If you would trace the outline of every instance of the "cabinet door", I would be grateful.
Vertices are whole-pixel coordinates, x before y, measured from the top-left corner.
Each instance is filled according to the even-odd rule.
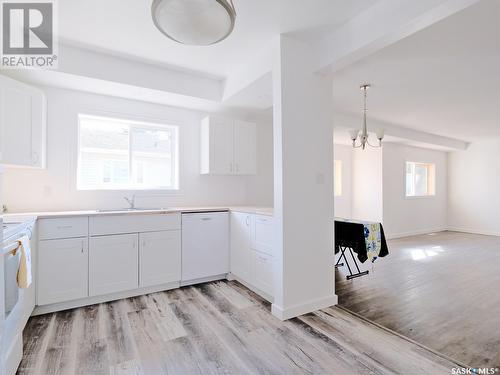
[[[90,237],[89,262],[89,292],[90,296],[94,296],[135,289],[138,288],[138,234],[126,234],[124,235],[116,235],[96,237]]]
[[[252,283],[251,274],[252,261],[251,242],[251,227],[252,215],[243,213],[231,212],[230,233],[231,242],[230,245],[230,272],[236,276],[251,284]]]
[[[73,239],[48,240],[39,242],[38,250],[39,254],[38,259],[38,282],[37,295],[38,305],[43,305],[73,300],[88,297],[88,242],[87,238],[77,238]]]
[[[253,284],[256,288],[270,296],[274,296],[274,258],[268,255],[257,251],[253,251]]]
[[[233,120],[211,117],[207,117],[202,121],[201,142],[201,174],[216,174],[225,175],[234,173],[233,154]]]
[[[39,90],[6,77],[0,76],[0,160],[5,164],[15,166],[23,166],[44,168],[45,164],[46,101],[44,93]]]
[[[252,123],[240,121],[235,121],[234,128],[234,170],[235,174],[244,175],[249,175],[256,174],[257,164],[256,158],[257,154],[256,125]]]
[[[181,231],[166,231],[146,233],[139,234],[139,286],[143,287],[153,286],[181,280]]]
[[[274,255],[274,243],[275,235],[273,219],[272,217],[263,215],[254,215],[254,221],[252,227],[252,248],[261,252],[265,253],[269,255]]]

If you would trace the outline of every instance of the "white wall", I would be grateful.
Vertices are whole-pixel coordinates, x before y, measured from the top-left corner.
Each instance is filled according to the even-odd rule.
[[[500,235],[500,139],[491,141],[484,141],[470,144],[469,150],[450,153],[448,157],[449,173],[448,185],[449,189],[449,215],[448,220],[450,229],[468,232],[493,235]]]
[[[307,44],[289,37],[280,35],[273,61],[273,104],[274,174],[274,224],[277,230],[274,265],[275,285],[275,296],[271,312],[282,320],[336,304],[337,299],[334,293],[333,242],[333,216],[334,210],[333,187],[333,127],[331,121],[332,83],[327,77],[312,72],[312,52]]]
[[[383,177],[382,172],[383,168],[382,161],[382,149],[375,149],[369,147],[364,150],[358,148],[353,150],[352,169],[352,218],[354,219],[381,222],[383,221]]]
[[[352,214],[352,158],[353,150],[351,146],[349,146],[338,144],[334,144],[334,159],[342,161],[342,192],[341,196],[334,196],[334,203],[335,217],[347,218],[351,218]]]
[[[385,232],[388,237],[398,237],[444,230],[447,228],[447,173],[447,152],[419,148],[398,144],[386,143],[383,148],[383,220]],[[422,162],[436,164],[436,195],[431,197],[406,198],[405,187],[405,161]]]
[[[354,219],[383,222],[386,236],[392,238],[445,230],[447,226],[448,192],[448,165],[446,152],[433,150],[386,142],[382,149],[351,149],[352,155],[352,206],[351,215],[344,215]],[[405,161],[410,161],[432,163],[436,165],[436,195],[432,197],[414,198],[405,198]],[[336,216],[340,216],[336,211]]]
[[[127,206],[122,196],[134,193],[129,191],[76,191],[77,140],[77,113],[97,114],[144,120],[154,122],[178,124],[180,128],[180,192],[175,193],[146,191],[137,193],[137,206],[158,207],[190,205],[246,205],[251,200],[253,204],[268,204],[272,199],[272,181],[267,164],[272,164],[272,160],[264,160],[266,156],[259,158],[259,169],[264,172],[257,177],[252,177],[252,187],[260,186],[263,190],[248,197],[249,176],[206,176],[199,173],[199,164],[200,120],[204,114],[193,111],[153,104],[54,88],[43,88],[48,97],[47,170],[7,169],[4,176],[4,201],[11,212],[108,208],[118,208]],[[264,124],[265,127],[261,133],[259,124],[258,141],[264,155],[272,155],[272,137],[267,129],[269,124]]]
[[[255,122],[259,125],[257,129],[257,146],[258,152],[257,156],[258,172],[257,176],[249,176],[247,182],[247,204],[259,206],[273,206],[273,195],[274,191],[273,182],[274,177],[273,160],[273,125],[272,118],[251,118],[250,120]]]

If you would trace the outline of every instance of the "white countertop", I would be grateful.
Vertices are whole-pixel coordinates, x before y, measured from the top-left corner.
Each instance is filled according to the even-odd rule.
[[[230,207],[230,211],[247,213],[254,214],[270,216],[273,216],[275,210],[271,207],[257,207],[249,206],[247,207]]]
[[[273,208],[267,207],[236,207],[224,206],[198,207],[174,207],[158,209],[151,209],[121,210],[123,209],[101,211],[97,210],[67,211],[49,212],[16,213],[2,215],[5,221],[14,221],[21,217],[52,218],[72,217],[83,216],[95,216],[118,215],[159,214],[181,212],[179,213],[192,212],[230,211],[273,216]]]

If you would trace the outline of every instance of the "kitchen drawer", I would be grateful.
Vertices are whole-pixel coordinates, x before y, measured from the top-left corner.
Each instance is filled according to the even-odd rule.
[[[100,216],[90,217],[89,222],[89,231],[91,236],[95,236],[119,234],[173,230],[180,230],[181,226],[181,213],[169,213],[167,214],[131,214],[104,216]]]
[[[88,236],[88,216],[83,217],[43,219],[39,220],[39,239],[44,240],[68,238],[84,237]]]
[[[274,297],[274,258],[267,254],[256,251],[253,251],[253,284],[256,288],[270,296]]]
[[[269,255],[274,255],[274,240],[275,234],[273,218],[269,216],[263,215],[254,215],[254,218],[252,228],[252,248],[261,252],[265,253]]]

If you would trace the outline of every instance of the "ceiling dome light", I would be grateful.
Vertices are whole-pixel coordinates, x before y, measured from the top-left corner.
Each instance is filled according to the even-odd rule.
[[[221,41],[231,34],[235,24],[236,14],[232,0],[154,0],[152,4],[152,18],[157,28],[164,34],[171,39],[182,44],[193,45],[211,45]]]

